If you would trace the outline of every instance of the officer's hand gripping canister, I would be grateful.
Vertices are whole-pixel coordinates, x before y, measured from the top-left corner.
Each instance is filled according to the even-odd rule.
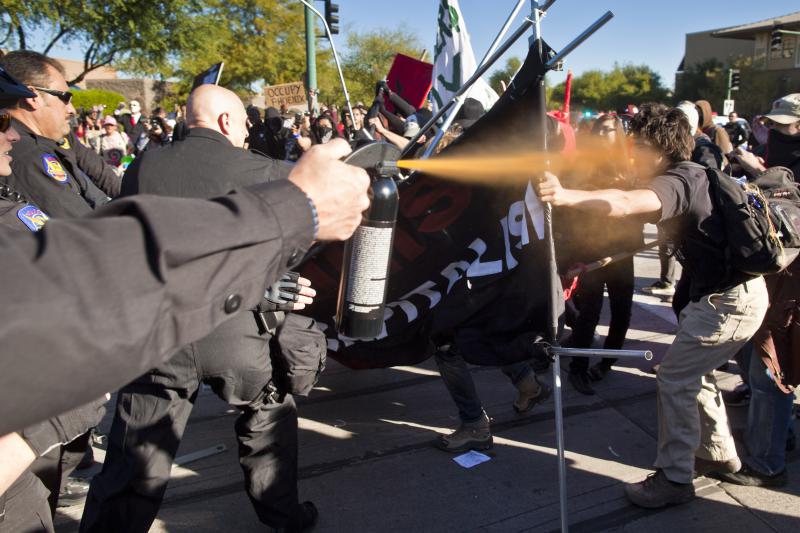
[[[372,143],[358,149],[345,158],[345,162],[365,169],[373,180],[369,190],[370,206],[364,213],[361,223],[353,235],[345,244],[343,262],[337,303],[336,324],[338,332],[346,337],[358,339],[372,339],[380,336],[383,326],[390,262],[399,201],[398,189],[394,177],[399,173],[395,163],[400,154],[399,149],[387,143]]]

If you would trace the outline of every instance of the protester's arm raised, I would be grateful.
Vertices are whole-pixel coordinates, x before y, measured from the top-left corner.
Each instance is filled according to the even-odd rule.
[[[550,203],[555,206],[573,207],[613,217],[623,217],[632,215],[653,214],[659,213],[662,207],[661,202],[654,191],[646,189],[624,190],[615,189],[595,190],[590,191],[570,189],[565,189],[554,174],[546,172],[543,179],[537,184],[537,191],[542,201]]]

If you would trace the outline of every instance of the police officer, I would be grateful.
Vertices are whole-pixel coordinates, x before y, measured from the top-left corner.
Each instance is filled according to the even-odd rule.
[[[250,187],[215,201],[145,197],[120,200],[81,220],[53,219],[37,233],[20,216],[20,205],[13,198],[0,198],[0,269],[4,277],[0,315],[0,468],[0,499],[6,497],[8,486],[24,472],[36,456],[32,448],[15,432],[81,405],[119,387],[164,360],[182,346],[203,337],[220,324],[255,306],[264,295],[264,288],[289,267],[289,259],[303,253],[313,240],[341,240],[350,237],[368,204],[366,193],[369,181],[365,172],[337,161],[350,151],[345,142],[312,149],[292,170],[287,181]],[[31,92],[0,68],[0,178],[11,172],[10,148],[15,135],[6,109],[22,98],[31,98]],[[65,290],[63,281],[69,279],[73,289]]]
[[[270,526],[299,532],[316,521],[316,509],[311,502],[297,503],[297,413],[291,394],[275,394],[268,334],[261,334],[255,318],[244,314],[222,325],[212,335],[179,351],[173,358],[120,391],[103,471],[93,479],[81,526],[82,531],[147,531],[155,518],[169,479],[170,469],[201,381],[208,383],[221,399],[239,408],[242,413],[236,424],[241,465],[245,474],[247,492],[260,520]],[[201,85],[191,93],[187,107],[188,134],[184,141],[141,154],[126,171],[122,187],[123,196],[138,193],[180,196],[210,197],[232,189],[272,179],[285,179],[292,166],[243,149],[247,133],[245,108],[236,94],[216,85]],[[289,314],[278,337],[312,333],[309,341],[322,354],[326,351],[324,336],[309,318]],[[314,293],[302,287],[308,297]]]
[[[69,472],[72,462],[67,460],[62,471],[62,451],[76,441],[78,450],[87,445],[81,439],[88,429],[99,423],[105,411],[104,398],[91,404],[29,427],[19,434],[21,444],[35,453],[35,462],[24,470],[4,495],[4,500],[0,506],[1,516],[0,531],[53,531],[52,519],[62,480]],[[38,232],[49,219],[39,208],[28,202],[24,195],[14,190],[8,185],[0,184],[0,223],[12,231]],[[9,154],[12,145],[21,138],[11,124],[10,116],[6,113],[0,113],[0,154]],[[23,97],[35,97],[34,93],[22,87],[11,85],[8,96],[13,104],[13,94]],[[0,176],[6,177],[12,172],[7,156],[0,156]]]
[[[0,58],[0,64],[7,72],[27,85],[36,97],[22,99],[7,110],[13,120],[12,124],[20,135],[20,139],[15,145],[11,176],[4,178],[6,183],[23,194],[51,217],[71,216],[75,217],[87,214],[93,209],[108,202],[109,198],[78,166],[76,157],[68,157],[72,151],[63,149],[60,145],[70,132],[69,118],[76,112],[71,103],[71,95],[65,79],[63,67],[56,61],[41,54],[29,51],[14,51]]]

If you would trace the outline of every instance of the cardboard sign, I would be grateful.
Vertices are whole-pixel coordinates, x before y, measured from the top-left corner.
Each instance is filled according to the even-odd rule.
[[[289,106],[307,106],[307,98],[305,88],[303,82],[293,82],[286,84],[276,85],[264,87],[265,101],[266,107],[280,108],[283,103]]]

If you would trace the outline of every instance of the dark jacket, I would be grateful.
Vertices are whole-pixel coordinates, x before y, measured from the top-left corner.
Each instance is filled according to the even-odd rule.
[[[143,153],[133,161],[123,177],[121,196],[140,193],[199,198],[208,198],[229,192],[235,188],[286,178],[291,169],[290,165],[232,145],[225,136],[211,129],[195,127],[190,129],[183,141]]]
[[[3,274],[3,303],[0,307],[0,362],[0,434],[7,434],[84,404],[127,383],[173,355],[180,347],[204,337],[221,323],[254,307],[262,299],[266,285],[275,282],[308,247],[313,237],[313,224],[307,196],[291,182],[284,180],[243,189],[218,201],[148,197],[143,196],[116,200],[81,220],[51,219],[42,232],[11,231],[0,227],[0,270]],[[69,289],[61,282],[68,277]]]
[[[80,142],[72,131],[68,136],[66,142],[59,146],[58,154],[65,158],[69,159],[82,171],[108,196],[112,198],[116,197],[120,194],[121,176],[114,171],[113,167],[109,165],[93,150],[87,147]]]
[[[20,140],[14,144],[12,149],[11,176],[0,178],[0,182],[4,182],[27,197],[29,201],[53,217],[78,217],[88,214],[95,208],[108,202],[108,196],[99,189],[78,167],[77,158],[71,150],[64,150],[53,140],[35,134],[19,121],[13,121],[13,127],[20,133]]]

